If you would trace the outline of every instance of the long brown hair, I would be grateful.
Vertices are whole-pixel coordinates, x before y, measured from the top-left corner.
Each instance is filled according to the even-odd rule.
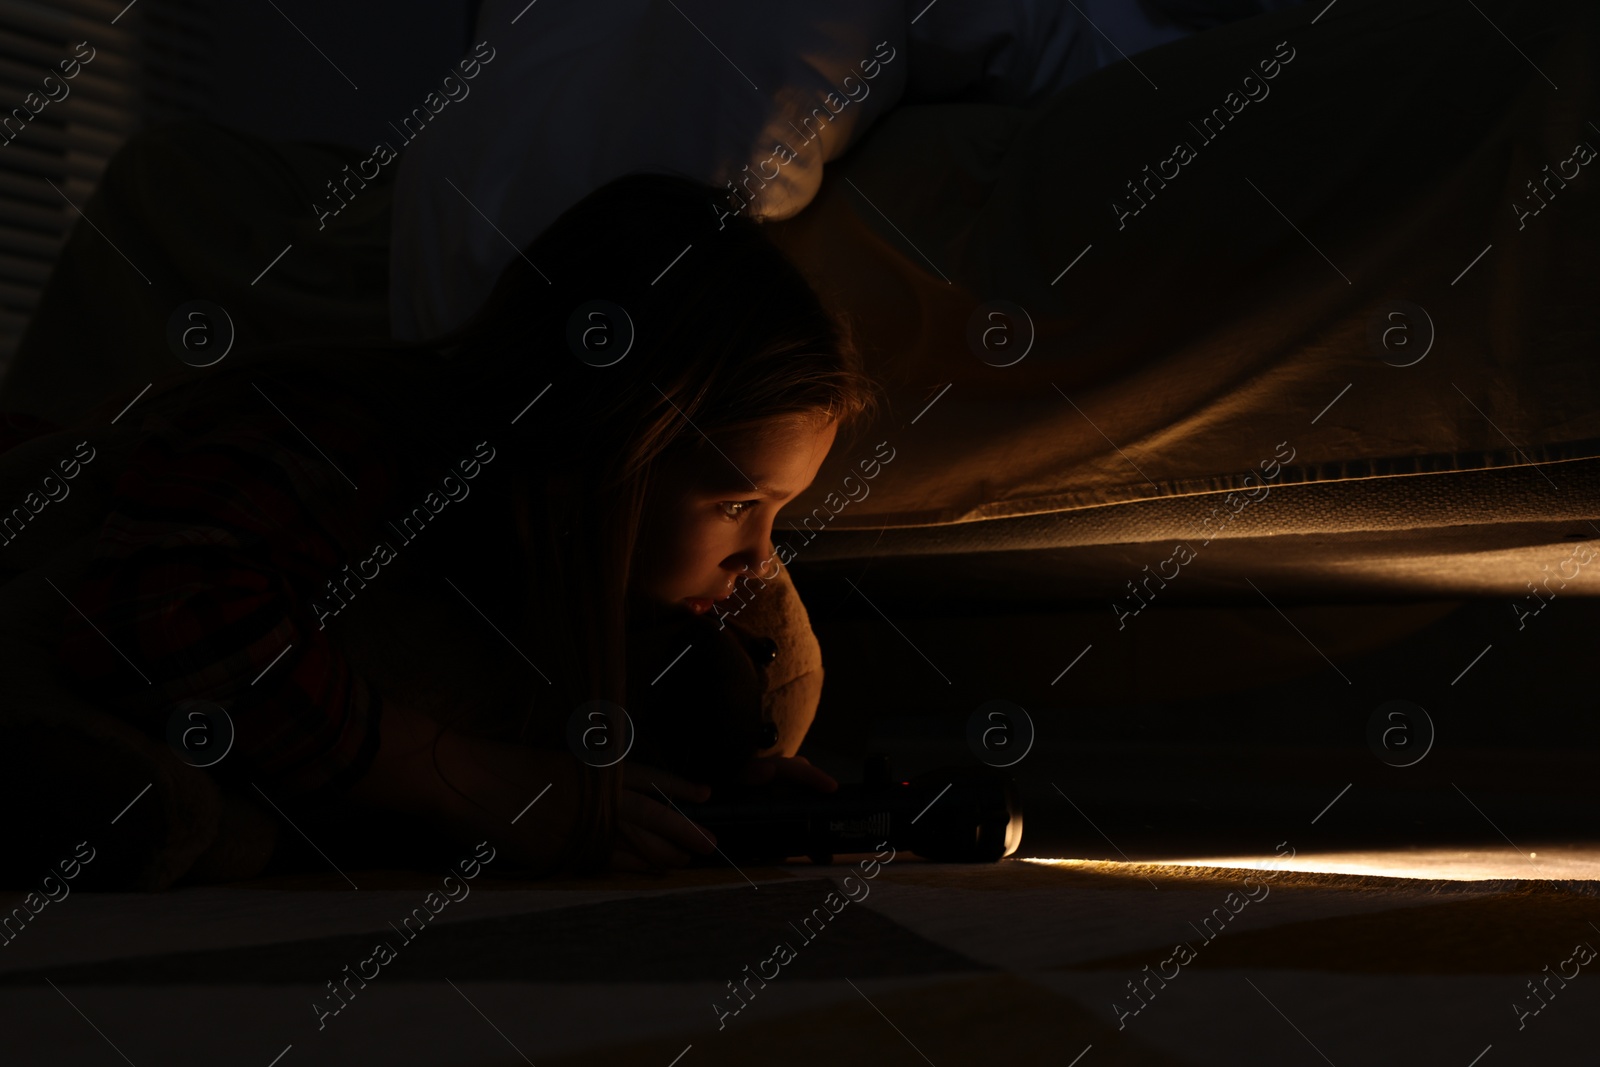
[[[791,417],[838,422],[840,443],[860,433],[880,404],[878,388],[863,371],[846,319],[829,312],[809,282],[751,219],[728,215],[718,189],[674,174],[633,174],[614,180],[577,202],[512,259],[483,307],[461,328],[426,343],[279,347],[235,360],[229,376],[294,364],[355,386],[392,431],[390,443],[421,483],[437,484],[438,472],[486,438],[496,450],[500,511],[472,557],[487,582],[502,577],[502,608],[515,608],[517,643],[555,667],[505,711],[496,733],[532,744],[562,746],[570,712],[591,701],[625,703],[628,576],[652,466],[670,454]],[[583,808],[568,859],[577,870],[599,869],[609,855],[621,785],[620,766],[585,766]],[[207,383],[180,390],[188,404],[204,400]],[[607,301],[599,319],[592,316],[595,301]]]

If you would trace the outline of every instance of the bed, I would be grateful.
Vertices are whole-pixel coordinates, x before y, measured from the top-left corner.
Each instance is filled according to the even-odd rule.
[[[917,598],[915,573],[939,573],[939,596],[1041,606],[1077,598],[1137,610],[1127,583],[1164,599],[1257,597],[1247,580],[1285,597],[1351,599],[1473,595],[1515,598],[1588,590],[1574,543],[1594,536],[1600,428],[1595,197],[1581,163],[1600,141],[1593,123],[1594,15],[1557,4],[1518,9],[1347,3],[1267,15],[1156,49],[1091,76],[1033,112],[999,107],[902,107],[846,158],[830,166],[816,203],[773,229],[850,310],[895,401],[867,440],[886,441],[896,456],[862,499],[842,501],[841,483],[860,456],[835,452],[794,510],[798,566],[818,573],[871,557],[875,585]],[[991,353],[972,348],[973,320],[998,324]],[[1219,133],[1200,125],[1225,105],[1239,107]],[[1281,65],[1272,80],[1242,81],[1276,56]],[[1181,167],[1172,160],[1175,139],[1195,149]]]
[[[1594,15],[1570,3],[1482,8],[1424,0],[1340,3],[1282,9],[1158,46],[1091,74],[1025,71],[986,95],[1035,103],[918,103],[928,91],[894,84],[891,61],[845,137],[772,206],[771,231],[849,319],[893,403],[851,452],[839,447],[789,513],[798,567],[820,577],[849,559],[881,558],[873,576],[914,596],[917,570],[937,569],[948,597],[1109,604],[1159,569],[1163,599],[1255,597],[1243,578],[1293,597],[1527,596],[1529,581],[1585,590],[1572,542],[1591,537],[1600,410],[1596,404],[1595,201],[1584,159],[1600,141],[1593,123]],[[0,405],[63,421],[110,394],[129,396],[174,366],[164,333],[175,305],[201,295],[231,310],[239,344],[313,334],[349,339],[405,329],[398,305],[427,299],[380,278],[416,260],[417,194],[396,219],[392,175],[382,175],[325,226],[307,209],[327,177],[370,153],[327,145],[270,144],[229,130],[181,124],[134,138],[89,210],[105,233],[159,282],[165,300],[148,300],[141,280],[79,232],[0,391]],[[792,78],[811,94],[861,39],[910,31],[901,14],[872,9]],[[412,181],[453,145],[445,114],[413,147]],[[895,456],[872,485],[848,489],[842,480],[874,453]],[[1068,83],[1041,100],[1029,77]],[[895,90],[912,102],[866,111]],[[148,194],[158,176],[175,195]],[[123,316],[95,315],[112,300]]]

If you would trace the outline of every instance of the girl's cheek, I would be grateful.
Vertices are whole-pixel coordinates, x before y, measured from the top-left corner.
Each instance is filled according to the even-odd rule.
[[[688,509],[681,509],[672,521],[657,531],[653,544],[646,546],[645,550],[661,572],[659,576],[669,582],[693,584],[697,579],[703,558],[709,550],[706,522]]]

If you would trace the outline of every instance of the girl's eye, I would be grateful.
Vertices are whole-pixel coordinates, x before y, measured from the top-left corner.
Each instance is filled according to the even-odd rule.
[[[724,516],[733,521],[738,521],[748,510],[760,502],[749,499],[749,501],[729,501],[721,502],[718,506],[723,509]],[[729,508],[738,509],[733,512],[728,512]]]

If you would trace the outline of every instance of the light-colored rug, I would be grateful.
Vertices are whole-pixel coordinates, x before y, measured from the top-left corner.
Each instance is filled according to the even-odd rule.
[[[842,857],[836,865],[684,870],[666,876],[527,882],[478,871],[473,879],[412,872],[351,871],[146,894],[73,893],[45,905],[0,948],[0,1026],[7,1064],[374,1064],[440,1067],[504,1065],[905,1064],[1458,1064],[1462,1067],[1563,1062],[1590,1043],[1600,980],[1588,977],[1583,945],[1600,943],[1600,880],[1448,877],[1408,878],[1288,870],[1269,852],[1263,869],[1019,859],[983,866],[929,864],[902,852],[884,862]]]

